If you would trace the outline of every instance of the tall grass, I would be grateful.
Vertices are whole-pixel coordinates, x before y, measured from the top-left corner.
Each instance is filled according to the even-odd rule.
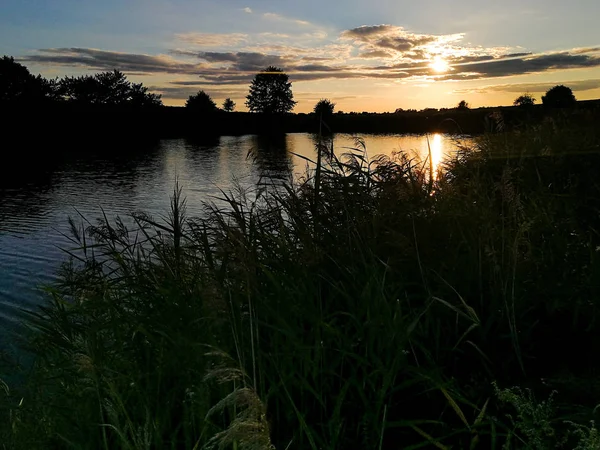
[[[535,397],[513,397],[494,388],[518,385],[543,398],[555,390],[553,416],[544,419],[555,435],[544,435],[546,448],[597,440],[595,427],[582,428],[594,418],[594,406],[599,402],[597,296],[600,279],[598,220],[598,136],[546,124],[535,130],[483,136],[476,148],[462,154],[433,180],[428,168],[402,155],[369,160],[359,148],[342,158],[320,144],[317,170],[296,182],[261,191],[255,200],[223,192],[226,208],[209,203],[202,218],[187,218],[181,190],[175,189],[170,215],[162,219],[136,214],[133,227],[104,219],[96,223],[71,221],[76,247],[57,284],[48,289],[49,304],[30,315],[27,348],[36,361],[21,385],[6,387],[1,410],[0,436],[3,448],[149,449],[154,448],[316,449],[411,448],[535,448],[530,427],[509,417],[510,405],[535,404]]]

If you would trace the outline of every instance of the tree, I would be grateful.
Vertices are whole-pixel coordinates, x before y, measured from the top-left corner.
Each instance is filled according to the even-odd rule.
[[[333,103],[328,99],[321,99],[315,105],[313,110],[316,115],[320,117],[325,118],[332,116],[334,112],[335,107],[335,103]]]
[[[231,98],[227,98],[223,103],[223,110],[227,112],[233,112],[236,106],[236,104]]]
[[[468,104],[465,100],[461,100],[457,106],[457,109],[462,110],[468,110],[470,107],[469,102]]]
[[[3,56],[0,60],[0,104],[28,104],[44,102],[51,100],[54,96],[54,82],[45,79],[39,75],[37,77],[31,74],[27,68],[21,64],[15,61],[13,57]]]
[[[161,95],[149,93],[147,88],[142,85],[130,82],[122,72],[115,70],[96,74],[78,77],[65,77],[59,81],[59,92],[62,98],[68,102],[83,105],[122,107],[126,106],[140,108],[162,106]]]
[[[204,113],[211,113],[217,111],[217,106],[210,96],[201,89],[196,95],[190,96],[186,102],[186,107],[197,112]]]
[[[270,114],[280,114],[289,112],[293,109],[297,102],[293,101],[293,95],[288,75],[284,73],[282,69],[271,66],[257,74],[250,85],[250,90],[246,104],[251,112],[256,112]]]
[[[544,106],[560,108],[564,108],[574,106],[576,103],[576,99],[571,89],[563,85],[557,85],[546,92],[546,95],[542,97],[542,102]]]
[[[514,106],[525,107],[530,107],[534,105],[536,101],[536,99],[530,94],[526,93],[516,98],[513,104]]]

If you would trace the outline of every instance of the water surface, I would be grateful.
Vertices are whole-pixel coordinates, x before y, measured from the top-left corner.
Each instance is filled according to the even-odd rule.
[[[262,177],[287,177],[304,172],[307,162],[293,153],[314,159],[317,138],[310,134],[288,134],[275,139],[256,136],[222,137],[207,141],[165,140],[142,149],[112,149],[111,156],[92,156],[74,158],[8,185],[0,186],[0,333],[16,321],[16,308],[33,308],[43,297],[38,287],[52,282],[61,263],[67,259],[61,248],[73,248],[65,235],[69,235],[68,216],[76,217],[80,214],[93,221],[104,212],[111,217],[128,214],[134,211],[144,211],[158,217],[167,213],[176,178],[180,184],[187,199],[188,214],[197,215],[202,213],[202,203],[220,196],[221,190],[230,191],[236,184],[245,187],[253,186]],[[425,160],[430,150],[435,167],[456,150],[455,138],[441,136],[363,135],[368,157],[402,150]],[[340,154],[355,146],[355,137],[350,135],[335,135],[334,142],[335,151]]]

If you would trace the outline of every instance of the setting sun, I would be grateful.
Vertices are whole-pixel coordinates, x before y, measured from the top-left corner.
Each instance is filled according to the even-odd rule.
[[[443,73],[448,71],[450,67],[447,61],[438,56],[430,63],[430,67],[436,72],[439,73]]]

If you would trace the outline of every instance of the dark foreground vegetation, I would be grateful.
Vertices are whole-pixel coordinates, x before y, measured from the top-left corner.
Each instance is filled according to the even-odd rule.
[[[222,193],[229,206],[207,205],[204,218],[187,218],[184,200],[176,190],[170,215],[159,219],[137,214],[127,221],[89,223],[80,217],[73,221],[72,262],[64,267],[61,282],[48,289],[49,304],[26,318],[29,332],[23,343],[34,362],[24,366],[20,383],[14,367],[2,377],[8,384],[0,383],[0,448],[5,449],[200,449],[412,449],[421,448],[490,449],[600,449],[596,407],[600,401],[600,235],[600,129],[580,121],[548,120],[510,132],[486,134],[432,179],[430,166],[401,156],[365,164],[359,144],[352,157],[331,157],[328,146],[320,146],[321,162],[307,178],[275,188],[260,186],[252,193]]]

